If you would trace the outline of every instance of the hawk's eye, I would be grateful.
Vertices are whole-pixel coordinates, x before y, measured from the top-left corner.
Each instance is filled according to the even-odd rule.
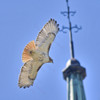
[[[30,51],[30,54],[32,54],[32,51]]]

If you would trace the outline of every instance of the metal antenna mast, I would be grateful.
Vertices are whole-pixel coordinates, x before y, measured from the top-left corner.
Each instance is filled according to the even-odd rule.
[[[66,0],[68,13],[68,17],[69,25],[69,29],[70,41],[70,48],[71,58],[74,58],[74,49],[72,36],[72,27],[70,19],[70,8],[68,4],[68,0]]]
[[[78,25],[72,26],[71,22],[70,15],[73,16],[75,15],[76,11],[70,11],[70,9],[69,5],[68,0],[66,0],[67,7],[67,11],[63,11],[60,13],[64,16],[67,16],[69,25],[69,27],[62,26],[62,29],[59,31],[63,31],[61,32],[65,33],[67,32],[63,30],[68,29],[69,30],[70,42],[70,50],[71,58],[72,58],[76,57],[74,55],[74,47],[72,35],[72,29],[76,29],[75,33],[76,32],[77,32],[81,29],[83,28],[76,26]]]

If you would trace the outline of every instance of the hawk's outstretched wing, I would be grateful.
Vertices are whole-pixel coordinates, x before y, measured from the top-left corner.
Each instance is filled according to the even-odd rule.
[[[27,62],[22,66],[19,78],[19,83],[18,84],[20,88],[22,87],[26,88],[24,87],[28,87],[32,85],[33,85],[33,83],[37,75],[37,73],[39,69],[42,65],[44,63],[39,62],[35,62],[32,60],[31,60]]]
[[[55,20],[53,19],[52,19],[47,23],[45,25],[39,33],[36,40],[36,45],[38,48],[40,50],[46,53],[48,53],[50,47],[59,29],[58,26],[59,26]]]

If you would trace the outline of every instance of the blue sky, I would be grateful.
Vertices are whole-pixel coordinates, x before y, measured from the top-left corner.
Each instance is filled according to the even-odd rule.
[[[60,32],[58,34],[50,50],[50,55],[53,59],[54,60],[54,64],[45,64],[40,70],[33,86],[27,89],[20,89],[17,84],[18,82],[18,78],[20,71],[21,68],[23,64],[21,60],[21,56],[24,48],[27,43],[32,40],[35,40],[39,32],[47,21],[51,18],[54,18],[59,24],[61,29],[62,24],[68,26],[68,20],[60,14],[61,11],[66,10],[66,5],[65,0],[0,0],[0,47],[1,45],[0,52],[0,69],[1,67],[0,74],[0,100],[41,100],[66,100],[67,95],[66,86],[66,81],[64,81],[62,73],[67,61],[70,59],[69,42],[69,34],[64,34]],[[71,17],[72,23],[73,25],[77,24],[82,26],[82,30],[77,33],[73,32],[73,36],[75,51],[75,58],[79,60],[81,64],[81,65],[85,67],[87,72],[87,76],[83,82],[84,82],[84,86],[87,100],[100,100],[100,66],[99,68],[100,56],[99,54],[100,50],[100,44],[99,46],[100,40],[100,1],[98,0],[92,1],[94,0],[70,0],[70,5],[72,10],[76,10],[77,14],[72,18]]]

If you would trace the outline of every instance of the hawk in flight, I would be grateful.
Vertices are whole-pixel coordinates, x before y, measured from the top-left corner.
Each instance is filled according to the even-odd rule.
[[[45,25],[39,33],[37,37],[36,42],[32,41],[28,43],[24,49],[22,56],[22,60],[24,63],[24,64],[21,69],[20,75],[19,76],[19,80],[18,84],[20,88],[23,87],[25,88],[30,86],[34,84],[33,83],[36,77],[39,70],[44,63],[52,63],[53,61],[49,56],[49,50],[51,45],[55,38],[57,33],[58,33],[59,29],[58,26],[59,26],[55,20],[54,19],[50,19]]]

